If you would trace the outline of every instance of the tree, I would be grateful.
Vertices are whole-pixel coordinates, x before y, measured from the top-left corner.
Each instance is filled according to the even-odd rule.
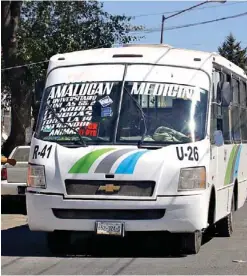
[[[2,149],[3,154],[8,156],[13,147],[25,143],[25,129],[28,127],[30,119],[30,103],[31,103],[27,94],[27,89],[26,85],[27,81],[26,67],[19,67],[8,71],[4,71],[4,78],[5,84],[1,85],[1,86],[6,88],[8,86],[11,92],[11,123],[12,125],[10,134]],[[17,37],[18,25],[20,17],[20,12],[22,1],[2,1],[1,6],[2,40],[2,58],[5,67],[13,67],[17,64],[21,64],[24,60],[18,54],[18,41]]]
[[[235,38],[231,32],[230,35],[226,37],[226,39],[218,49],[219,54],[226,58],[235,64],[242,68],[246,71],[247,61],[247,47],[245,48],[241,48],[241,42],[237,42]]]
[[[35,81],[41,80],[45,78],[47,67],[47,61],[53,54],[82,50],[91,48],[110,47],[115,43],[123,44],[141,39],[131,34],[132,31],[143,30],[143,26],[134,26],[130,23],[132,18],[124,15],[112,15],[104,11],[102,3],[95,1],[24,1],[21,10],[21,14],[19,28],[17,34],[17,38],[19,42],[18,53],[18,57],[21,62],[15,63],[15,65],[33,63],[43,61],[33,66],[21,67],[25,73],[25,77],[22,76],[28,99],[27,103],[30,107],[30,96],[33,89]],[[24,143],[23,138],[13,141],[12,136],[11,137],[12,148],[7,146],[3,149],[8,153],[15,145]],[[13,133],[18,131],[24,134],[23,129],[12,123]],[[30,119],[26,118],[22,118],[22,122],[25,126],[30,124]],[[2,86],[6,84],[6,79],[5,77]],[[21,102],[19,107],[22,108]]]

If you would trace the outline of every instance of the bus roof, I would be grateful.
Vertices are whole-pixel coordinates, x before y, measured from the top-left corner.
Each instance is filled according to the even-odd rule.
[[[210,72],[212,69],[212,63],[215,63],[228,69],[245,78],[247,77],[244,70],[215,52],[204,52],[204,51],[176,48],[166,44],[128,44],[121,47],[111,48],[102,48],[85,50],[55,55],[51,57],[49,65],[49,70],[55,67],[62,66],[78,65],[100,63],[137,63],[162,64],[186,67],[200,68]]]

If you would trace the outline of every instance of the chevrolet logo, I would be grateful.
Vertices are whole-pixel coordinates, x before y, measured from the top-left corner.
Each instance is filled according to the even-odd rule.
[[[120,190],[120,186],[116,186],[113,184],[107,184],[105,185],[101,185],[98,189],[98,191],[103,191],[107,193],[111,193],[116,192]]]

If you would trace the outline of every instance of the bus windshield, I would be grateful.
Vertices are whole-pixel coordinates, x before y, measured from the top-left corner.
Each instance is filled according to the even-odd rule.
[[[192,87],[174,84],[164,83],[136,82],[126,82],[124,91],[117,136],[117,141],[122,142],[134,142],[139,141],[143,136],[143,141],[154,144],[171,143],[183,143],[201,140],[205,136],[208,93],[202,89],[199,91],[193,89]]]
[[[202,140],[205,136],[207,116],[208,96],[208,91],[202,88],[195,86],[173,82],[173,83],[158,81],[162,78],[158,74],[159,67],[149,79],[144,81],[142,75],[137,77],[138,81],[134,81],[135,74],[131,72],[130,77],[126,76],[126,80],[120,81],[97,81],[97,75],[95,81],[61,83],[49,86],[45,89],[36,130],[35,137],[42,140],[60,143],[82,144],[86,145],[93,144],[136,144],[140,142],[147,144],[168,144],[185,143]],[[82,139],[84,143],[77,143]]]

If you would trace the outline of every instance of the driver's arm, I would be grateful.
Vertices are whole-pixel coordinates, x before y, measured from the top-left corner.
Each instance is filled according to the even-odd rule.
[[[17,165],[16,164],[16,160],[15,159],[11,159],[4,157],[6,156],[1,156],[1,164],[6,164],[7,163],[13,166]]]

